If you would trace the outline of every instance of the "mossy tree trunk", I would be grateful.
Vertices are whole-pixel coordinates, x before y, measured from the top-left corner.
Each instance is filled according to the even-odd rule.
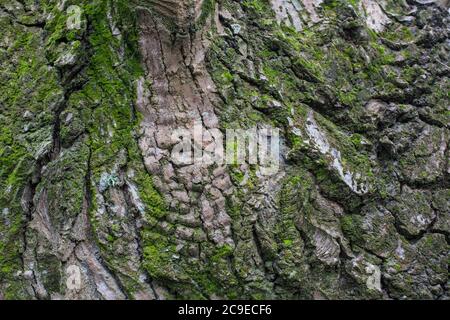
[[[0,0],[0,166],[0,299],[177,299],[181,298],[318,299],[448,299],[448,260],[450,221],[450,173],[449,44],[448,1],[332,0],[112,0],[31,1]],[[264,175],[259,165],[176,164],[170,156],[176,142],[170,138],[175,129],[191,130],[197,124],[204,131],[277,127],[281,130],[280,168],[275,175]],[[81,283],[72,283],[73,275],[80,276]]]

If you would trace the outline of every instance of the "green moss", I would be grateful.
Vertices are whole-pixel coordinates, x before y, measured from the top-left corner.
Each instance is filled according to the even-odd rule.
[[[353,242],[358,242],[360,243],[364,241],[362,237],[364,231],[360,229],[361,221],[362,217],[354,215],[346,215],[341,218],[340,223],[341,223],[341,227],[346,237],[347,237]]]
[[[404,26],[400,26],[395,29],[396,30],[389,29],[381,34],[380,36],[384,37],[389,40],[394,41],[407,42],[412,41],[416,38],[415,37],[410,27]]]
[[[231,73],[230,71],[226,70],[222,75],[222,77],[224,84],[231,83],[233,81],[234,77]]]
[[[213,254],[211,259],[213,263],[216,262],[220,262],[220,261],[229,257],[232,256],[234,249],[229,245],[224,245],[222,246],[217,248],[215,253]]]
[[[146,244],[143,249],[143,253],[144,257],[143,266],[153,279],[163,280],[175,280],[179,281],[184,279],[179,279],[176,275],[174,254],[175,256],[175,247],[169,240],[158,234],[146,232],[144,235],[145,236],[144,240]]]
[[[216,1],[217,0],[204,0],[202,4],[200,17],[198,19],[196,22],[196,27],[199,28],[204,25],[204,24],[209,17],[211,17],[215,9]]]
[[[149,220],[154,219],[160,220],[166,216],[167,212],[167,207],[165,202],[161,194],[154,188],[152,179],[147,173],[140,172],[136,180],[138,187],[139,185],[140,196],[146,207],[145,213],[149,216]]]
[[[265,0],[244,0],[243,3],[242,3],[245,8],[249,8],[254,10],[259,13],[266,11],[268,7],[268,2]]]
[[[292,246],[293,242],[293,240],[288,239],[284,239],[286,240],[283,240],[283,244],[287,247],[288,247]]]

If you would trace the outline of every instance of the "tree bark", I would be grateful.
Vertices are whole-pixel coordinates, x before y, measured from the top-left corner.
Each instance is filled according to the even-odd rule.
[[[0,299],[435,299],[447,299],[450,210],[450,170],[449,49],[448,1],[338,0],[160,0],[26,1],[2,0],[0,4],[0,107]],[[272,128],[280,129],[280,149],[275,172],[266,175],[265,166],[248,158],[238,165],[196,160],[188,164],[174,160],[174,152],[181,141],[179,134],[193,133],[193,155],[219,145],[228,150],[228,141],[215,138],[233,128],[252,133]]]

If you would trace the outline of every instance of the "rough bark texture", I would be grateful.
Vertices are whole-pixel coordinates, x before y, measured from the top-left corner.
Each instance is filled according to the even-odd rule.
[[[450,224],[450,197],[449,4],[447,0],[150,0],[66,1],[0,0],[0,237],[0,299],[236,299],[448,299],[448,263]],[[203,129],[223,131],[228,128],[277,127],[282,129],[281,167],[276,175],[265,176],[257,165],[222,166],[202,164],[179,166],[171,160],[173,130],[193,128],[198,121]],[[81,286],[74,289],[67,285],[71,265],[81,269]],[[81,22],[77,28],[68,28],[72,4],[81,9]]]

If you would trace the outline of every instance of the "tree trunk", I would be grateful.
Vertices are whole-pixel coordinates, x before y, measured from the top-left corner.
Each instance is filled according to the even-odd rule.
[[[448,1],[388,0],[160,0],[24,1],[6,0],[0,1],[0,169],[0,299],[448,299],[448,263],[450,220],[450,169],[449,46]],[[260,151],[262,140],[279,146],[269,164],[261,156],[222,160],[233,151],[247,151],[254,138]],[[190,159],[179,161],[180,147]]]

